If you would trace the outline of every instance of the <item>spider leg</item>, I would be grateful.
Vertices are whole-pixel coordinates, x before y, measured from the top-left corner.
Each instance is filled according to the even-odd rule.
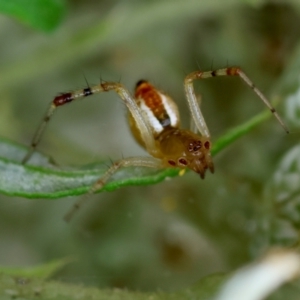
[[[146,119],[144,119],[142,114],[134,99],[126,88],[122,84],[113,82],[104,82],[97,85],[83,89],[72,92],[62,94],[54,98],[50,105],[50,106],[41,122],[36,131],[34,135],[29,149],[22,161],[23,165],[30,159],[32,155],[40,141],[45,129],[47,124],[54,113],[57,107],[64,105],[78,99],[102,92],[107,92],[112,90],[116,92],[124,102],[127,107],[135,120],[139,130],[140,130],[141,136],[145,143],[147,151],[152,154],[156,153],[155,141],[152,135],[151,129]]]
[[[190,118],[190,130],[196,134],[198,133],[198,129],[193,118]],[[198,104],[200,108],[201,100],[202,99],[200,94],[197,94],[196,97],[196,99],[198,103]]]
[[[126,88],[122,84],[113,82],[106,82],[101,84],[102,88],[106,91],[114,90],[120,97],[124,102],[129,110],[135,121],[145,145],[147,152],[154,156],[158,152],[151,128],[147,120],[143,115],[135,100]]]
[[[73,216],[88,199],[90,195],[102,189],[107,182],[120,168],[133,166],[138,167],[145,167],[158,169],[164,167],[162,160],[151,157],[130,157],[114,162],[113,164],[105,173],[105,174],[94,183],[89,190],[87,194],[80,198],[72,207],[67,213],[64,217],[65,222],[69,222],[73,217]]]
[[[219,69],[212,71],[207,71],[203,72],[201,71],[197,71],[193,72],[186,76],[184,84],[188,102],[191,113],[197,127],[202,135],[209,137],[209,132],[202,114],[196,99],[196,97],[193,85],[193,81],[196,79],[202,79],[214,77],[219,76],[239,76],[254,92],[265,104],[281,125],[288,134],[289,132],[287,127],[280,117],[275,109],[264,95],[254,84],[244,72],[240,68],[236,67],[228,67],[226,68]]]
[[[30,147],[26,154],[22,160],[21,164],[26,164],[26,162],[30,159],[36,148],[39,142],[44,131],[46,126],[50,119],[53,114],[56,107],[52,102],[51,104],[45,115],[37,129],[35,133],[31,142]]]
[[[207,126],[203,115],[200,108],[199,104],[197,100],[197,96],[194,89],[193,82],[196,78],[197,80],[199,78],[193,74],[195,74],[195,72],[188,75],[187,75],[184,81],[184,83],[185,91],[188,102],[191,115],[194,123],[197,128],[201,134],[203,136],[209,138],[210,136],[209,130]]]

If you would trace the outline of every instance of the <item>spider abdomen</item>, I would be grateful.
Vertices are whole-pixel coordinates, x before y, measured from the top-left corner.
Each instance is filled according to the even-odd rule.
[[[180,119],[177,105],[168,95],[158,90],[152,85],[146,81],[142,80],[138,82],[135,91],[135,98],[138,105],[142,112],[144,117],[148,122],[155,136],[162,132],[166,127],[178,128],[180,123]]]

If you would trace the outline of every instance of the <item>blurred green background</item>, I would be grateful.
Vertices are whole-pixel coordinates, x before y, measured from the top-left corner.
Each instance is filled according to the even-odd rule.
[[[190,285],[206,275],[230,271],[256,256],[272,244],[291,245],[299,240],[295,228],[289,223],[267,223],[274,215],[272,200],[266,190],[282,156],[300,138],[296,129],[288,137],[273,117],[254,131],[233,144],[215,158],[216,173],[201,180],[192,172],[156,185],[143,187],[126,187],[111,193],[101,193],[92,197],[69,225],[61,218],[75,201],[75,197],[53,200],[33,200],[0,196],[0,266],[28,266],[70,256],[76,260],[54,276],[57,279],[70,282],[82,282],[100,287],[117,287],[142,290],[175,290]],[[28,145],[37,126],[51,100],[59,93],[86,87],[85,77],[90,85],[97,84],[99,80],[120,81],[132,91],[138,79],[147,79],[174,98],[179,107],[184,128],[189,126],[189,114],[183,88],[183,80],[186,74],[198,69],[205,70],[238,65],[270,99],[282,98],[277,110],[284,116],[284,100],[291,83],[283,83],[282,78],[290,76],[294,84],[299,79],[288,70],[297,56],[300,33],[300,5],[295,1],[203,1],[182,0],[170,1],[87,1],[77,0],[68,2],[67,12],[61,24],[50,33],[43,33],[6,16],[0,16],[0,91],[0,135]],[[38,149],[54,158],[62,168],[136,155],[148,155],[133,141],[126,123],[126,109],[113,92],[94,96],[60,108],[51,121]],[[201,106],[214,141],[228,129],[244,122],[265,108],[251,90],[237,78],[214,78],[195,83],[196,89],[203,97]],[[278,227],[270,229],[270,224]]]

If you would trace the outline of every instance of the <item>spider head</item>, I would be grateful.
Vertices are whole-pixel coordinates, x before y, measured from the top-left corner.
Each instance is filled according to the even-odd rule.
[[[189,165],[188,167],[200,175],[201,178],[204,179],[206,170],[209,169],[213,174],[214,172],[214,165],[212,160],[210,151],[211,149],[211,143],[209,139],[204,137],[200,137],[200,139],[194,140],[190,140],[188,145],[188,149],[189,155],[186,156],[189,158]]]
[[[214,165],[212,160],[210,151],[211,149],[211,143],[209,138],[196,135],[196,134],[188,130],[171,129],[171,130],[165,132],[160,136],[158,140],[160,143],[160,150],[166,165],[174,167],[184,168],[188,168],[199,174],[202,179],[205,177],[205,173],[208,168],[213,174],[214,170]]]

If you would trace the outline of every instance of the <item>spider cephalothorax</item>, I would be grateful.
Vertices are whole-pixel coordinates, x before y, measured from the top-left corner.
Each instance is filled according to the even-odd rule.
[[[211,148],[211,143],[209,139],[198,135],[188,130],[181,130],[174,128],[167,128],[159,135],[157,139],[159,143],[159,148],[165,164],[167,166],[177,167],[182,168],[188,168],[199,174],[203,179],[205,176],[205,172],[208,168],[213,173],[214,171],[214,167],[210,152]]]

